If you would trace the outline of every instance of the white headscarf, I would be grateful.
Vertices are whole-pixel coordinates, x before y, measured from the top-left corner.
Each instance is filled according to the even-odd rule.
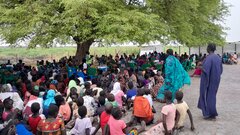
[[[120,83],[119,82],[115,82],[113,88],[114,89],[110,92],[115,96],[117,93],[118,95],[118,93],[121,89]]]
[[[79,80],[81,85],[85,84],[84,83],[84,79],[81,77],[79,77],[78,80]]]

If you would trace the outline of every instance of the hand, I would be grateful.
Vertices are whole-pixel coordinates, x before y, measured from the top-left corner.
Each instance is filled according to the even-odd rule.
[[[195,129],[195,127],[193,126],[191,126],[191,130],[194,131]]]

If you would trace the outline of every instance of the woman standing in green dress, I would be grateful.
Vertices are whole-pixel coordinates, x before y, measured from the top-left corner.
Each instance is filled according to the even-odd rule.
[[[185,85],[183,84],[187,84],[190,85],[191,83],[190,77],[186,71],[184,69],[182,65],[179,61],[174,55],[173,57],[173,51],[172,49],[168,49],[167,52],[168,57],[167,58],[164,65],[165,69],[165,75],[164,84],[160,88],[158,92],[157,98],[160,102],[164,102],[164,92],[168,90],[172,92],[172,102],[175,98],[175,93]]]

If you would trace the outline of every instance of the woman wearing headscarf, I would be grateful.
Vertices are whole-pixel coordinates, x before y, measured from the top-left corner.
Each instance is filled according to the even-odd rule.
[[[46,99],[43,101],[43,107],[44,115],[47,116],[48,112],[48,111],[50,104],[56,104],[54,97],[55,97],[56,93],[54,90],[51,89],[47,91]]]
[[[113,88],[114,89],[110,92],[115,96],[116,103],[117,102],[119,107],[122,109],[123,105],[123,100],[125,97],[124,98],[124,93],[121,89],[121,86],[119,82],[115,82]]]
[[[2,101],[7,98],[10,97],[13,101],[13,108],[16,109],[16,108],[20,110],[23,110],[23,102],[18,93],[17,92],[13,92],[12,89],[11,85],[9,84],[4,84],[0,90],[0,100]]]
[[[71,80],[68,85],[67,94],[68,97],[70,93],[70,89],[74,87],[77,89],[77,93],[79,94],[81,90],[80,86],[78,86],[75,80]]]

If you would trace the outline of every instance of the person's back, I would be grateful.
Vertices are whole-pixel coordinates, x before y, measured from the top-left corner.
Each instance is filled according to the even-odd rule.
[[[122,113],[120,109],[118,108],[114,108],[112,112],[112,117],[111,115],[108,121],[108,123],[110,130],[110,134],[113,135],[125,135],[125,133],[123,131],[127,126],[123,120],[120,120],[122,116]]]
[[[144,91],[145,90],[140,89],[138,90],[138,94],[135,98],[133,104],[134,104],[133,107],[133,116],[140,119],[141,120],[145,121],[146,124],[149,124],[153,119],[152,107],[151,107],[149,102],[147,98],[143,97]]]
[[[187,112],[189,108],[186,102],[184,101],[183,101],[180,103],[175,104],[175,106],[180,115],[180,116],[179,120],[177,124],[177,128],[179,128],[183,127],[184,122],[186,118]]]
[[[135,89],[131,89],[127,91],[127,99],[131,99],[133,97],[137,95],[137,90]]]
[[[69,121],[71,116],[71,109],[68,103],[66,103],[62,105],[59,107],[59,112],[62,116],[64,120],[65,121]]]
[[[92,124],[90,118],[86,117],[87,113],[87,108],[84,106],[80,106],[78,110],[78,113],[80,117],[76,119],[76,121],[74,127],[71,129],[70,134],[79,135],[85,135],[92,134],[94,132],[95,128],[96,127],[92,127]]]
[[[167,128],[168,130],[172,130],[174,127],[175,122],[176,108],[174,105],[175,104],[168,104],[164,106],[163,107],[161,113],[165,115],[166,115],[166,120]]]
[[[102,130],[102,132],[104,128],[107,123],[108,122],[111,115],[112,114],[108,114],[105,110],[104,113],[103,111],[100,117],[100,125]]]
[[[220,81],[220,77],[222,73],[222,62],[220,57],[216,54],[210,54],[206,59],[205,63],[212,62],[211,67],[211,68],[209,72],[210,72],[210,75],[211,73],[210,77],[212,78],[208,78],[212,81]],[[213,71],[215,72],[211,72],[210,71],[212,71]]]
[[[39,115],[40,105],[39,103],[33,103],[31,106],[31,110],[33,113],[34,114],[30,116],[28,120],[28,123],[33,133],[36,134],[37,130],[37,126],[40,121],[40,120],[45,119],[45,116],[43,115]]]

